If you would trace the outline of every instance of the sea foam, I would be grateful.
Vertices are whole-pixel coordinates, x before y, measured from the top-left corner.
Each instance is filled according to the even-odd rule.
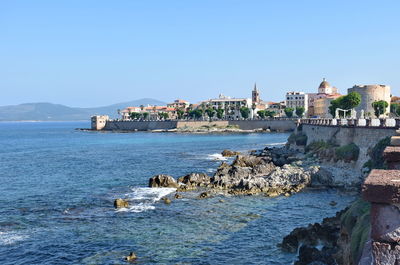
[[[0,231],[0,245],[10,245],[28,238],[28,235],[18,233],[13,231],[5,232]]]
[[[133,212],[141,212],[149,210],[153,210],[156,208],[154,204],[162,198],[173,192],[177,190],[174,188],[132,188],[132,192],[125,194],[126,199],[127,198],[131,205],[129,208],[121,208],[116,211],[121,212],[126,212],[124,211]]]
[[[219,153],[215,153],[215,154],[208,155],[208,159],[213,160],[226,161],[227,159],[228,158],[221,156],[223,155]]]

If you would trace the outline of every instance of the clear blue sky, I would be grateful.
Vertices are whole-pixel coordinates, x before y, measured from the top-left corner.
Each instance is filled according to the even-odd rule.
[[[134,0],[104,1],[95,0],[35,1],[2,0],[0,4],[0,105],[17,104],[27,102],[49,102],[65,104],[72,106],[97,106],[146,97],[169,101],[178,97],[194,102],[224,94],[237,97],[249,97],[255,80],[261,91],[261,99],[274,101],[283,100],[286,90],[315,91],[324,76],[344,94],[353,84],[369,84],[375,83],[392,85],[392,94],[400,95],[400,1],[301,1],[233,0],[171,1]]]

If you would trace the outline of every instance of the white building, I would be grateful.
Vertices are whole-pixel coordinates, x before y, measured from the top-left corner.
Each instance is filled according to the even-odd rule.
[[[306,116],[307,115],[308,107],[308,96],[306,93],[302,92],[287,92],[286,97],[285,104],[286,102],[286,108],[293,108],[294,110],[298,107],[304,107],[305,111],[304,115]]]
[[[224,118],[227,119],[237,119],[241,118],[241,115],[240,110],[242,107],[246,107],[250,109],[251,111],[252,105],[252,99],[248,98],[233,98],[225,96],[221,94],[220,93],[219,98],[215,99],[211,99],[204,101],[203,101],[199,104],[199,108],[207,109],[208,108],[212,108],[216,110],[219,109],[224,109]]]

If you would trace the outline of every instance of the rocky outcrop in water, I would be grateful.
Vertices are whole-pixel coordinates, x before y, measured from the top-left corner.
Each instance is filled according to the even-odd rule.
[[[262,193],[271,197],[283,194],[288,197],[291,193],[297,192],[307,186],[312,182],[312,178],[318,174],[319,167],[311,166],[305,166],[300,163],[299,153],[285,148],[265,148],[264,150],[254,152],[250,155],[237,155],[233,162],[229,164],[222,162],[215,174],[211,177],[204,173],[191,173],[181,177],[176,182],[173,177],[166,175],[157,175],[149,179],[149,187],[173,187],[178,189],[178,191],[189,191],[199,189],[204,189],[215,192],[224,192],[236,195],[244,194],[249,195]]]
[[[162,174],[154,176],[153,177],[149,179],[149,187],[163,187],[174,188],[178,188],[179,186],[175,179],[171,176]]]
[[[129,202],[126,200],[119,198],[115,200],[114,203],[114,207],[117,208],[125,208],[129,207]]]
[[[190,190],[195,189],[199,187],[205,187],[209,185],[210,183],[210,178],[207,174],[203,173],[191,173],[182,177],[178,178],[178,182],[182,184],[180,187],[181,190]]]
[[[131,252],[125,259],[126,261],[131,262],[135,261],[137,258],[136,254],[133,252]]]
[[[240,152],[228,150],[224,150],[221,154],[223,155],[221,156],[227,157],[231,157],[235,156],[240,155]]]

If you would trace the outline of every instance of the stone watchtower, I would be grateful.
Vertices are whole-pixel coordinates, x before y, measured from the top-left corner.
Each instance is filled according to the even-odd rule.
[[[101,130],[105,127],[108,120],[109,120],[109,116],[105,115],[98,115],[96,116],[92,116],[91,119],[91,129],[94,130]]]
[[[388,106],[386,110],[386,114],[390,112],[391,92],[390,86],[384,85],[354,85],[353,87],[348,89],[348,93],[353,92],[358,92],[361,96],[361,104],[354,109],[359,113],[363,109],[366,116],[374,116],[374,109],[372,106],[372,102],[383,100],[387,102]]]
[[[254,85],[254,88],[252,92],[252,103],[259,103],[261,101],[260,98],[259,92],[256,86],[256,82]]]

